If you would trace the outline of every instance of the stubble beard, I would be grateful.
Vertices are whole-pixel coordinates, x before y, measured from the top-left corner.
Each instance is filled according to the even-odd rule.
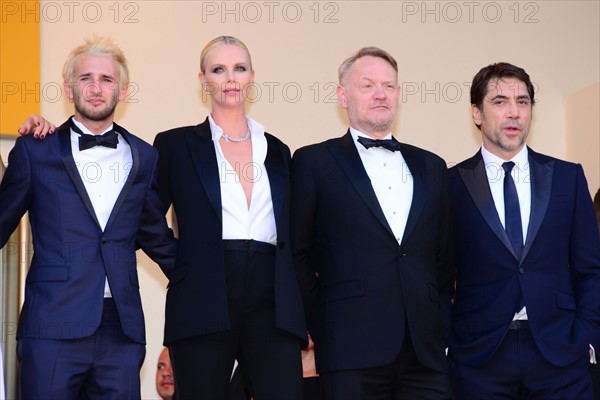
[[[505,140],[501,133],[498,133],[495,138],[494,144],[500,149],[504,152],[509,153],[514,152],[522,148],[528,136],[528,132],[522,132],[524,133],[520,136],[515,144],[509,140]]]
[[[93,107],[86,107],[86,99],[81,95],[75,95],[74,100],[75,109],[78,114],[85,118],[89,120],[98,122],[101,121],[106,121],[107,119],[111,119],[114,114],[118,101],[118,93],[109,98],[110,102],[104,102],[105,108],[94,109]]]
[[[372,119],[362,118],[354,112],[351,112],[350,118],[351,122],[353,120],[357,122],[368,131],[363,133],[375,133],[386,134],[390,132],[395,116],[390,111],[390,115],[386,116],[382,116],[377,119]],[[360,130],[358,126],[356,128]]]

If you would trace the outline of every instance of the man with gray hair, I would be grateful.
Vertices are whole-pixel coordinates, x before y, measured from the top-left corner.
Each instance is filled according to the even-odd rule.
[[[339,70],[338,100],[348,114],[350,129],[344,136],[296,150],[292,165],[292,246],[305,304],[310,333],[315,343],[316,364],[329,400],[405,399],[451,399],[447,368],[442,310],[449,310],[449,296],[442,296],[452,284],[446,237],[449,227],[449,213],[447,207],[446,163],[435,154],[397,141],[392,136],[392,126],[397,114],[399,91],[396,61],[386,51],[368,46],[343,62]]]

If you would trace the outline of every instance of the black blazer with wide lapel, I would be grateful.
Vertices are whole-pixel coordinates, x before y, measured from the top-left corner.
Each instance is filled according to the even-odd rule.
[[[417,353],[422,362],[436,369],[445,370],[442,322],[438,289],[438,273],[442,224],[447,222],[442,201],[445,189],[445,164],[441,158],[413,146],[402,144],[402,153],[414,178],[413,198],[402,243],[398,243],[384,215],[350,133],[341,137],[297,150],[292,161],[292,239],[295,259],[311,330],[316,344],[317,367],[322,371],[373,367],[390,362],[400,349],[405,330],[405,318],[408,318]],[[356,348],[355,343],[378,343],[375,345]]]
[[[154,144],[159,152],[159,185],[165,211],[172,204],[177,217],[179,232],[179,244],[176,270],[170,280],[166,308],[165,343],[199,335],[223,331],[229,329],[222,242],[222,207],[218,166],[208,118],[203,123],[196,126],[178,128],[158,134]],[[268,147],[265,167],[269,179],[277,229],[276,263],[275,278],[276,323],[278,327],[304,339],[306,335],[301,298],[292,263],[289,239],[289,151],[283,143],[266,132]]]

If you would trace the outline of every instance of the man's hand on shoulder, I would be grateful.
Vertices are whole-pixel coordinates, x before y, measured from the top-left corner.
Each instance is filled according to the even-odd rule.
[[[25,135],[33,133],[35,138],[44,139],[47,134],[53,134],[55,130],[55,125],[38,115],[32,114],[25,120],[23,124],[19,127],[18,132],[21,135]]]

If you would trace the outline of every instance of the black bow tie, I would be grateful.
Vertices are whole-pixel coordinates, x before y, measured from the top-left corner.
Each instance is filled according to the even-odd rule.
[[[114,129],[107,132],[102,135],[91,135],[83,133],[81,129],[74,124],[72,120],[70,122],[71,129],[80,135],[79,140],[79,150],[82,151],[91,148],[95,146],[102,146],[115,149],[117,148],[118,140],[118,135]]]
[[[358,142],[363,145],[367,149],[374,147],[382,147],[392,152],[396,151],[400,151],[401,149],[400,143],[392,139],[384,139],[382,140],[366,138],[367,137],[359,137]]]

